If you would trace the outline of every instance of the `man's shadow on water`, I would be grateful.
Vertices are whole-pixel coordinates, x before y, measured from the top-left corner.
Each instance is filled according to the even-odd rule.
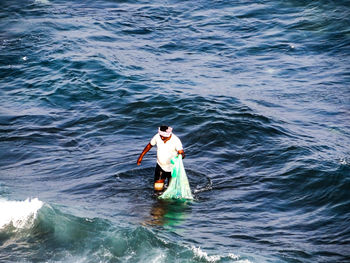
[[[183,224],[185,220],[189,217],[191,210],[191,201],[185,200],[165,200],[156,198],[153,203],[150,210],[150,218],[143,223],[148,225],[165,226],[178,226]]]

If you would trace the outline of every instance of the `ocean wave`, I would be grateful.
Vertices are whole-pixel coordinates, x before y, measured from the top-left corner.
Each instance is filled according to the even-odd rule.
[[[32,226],[35,220],[38,212],[42,207],[45,204],[37,198],[31,199],[28,198],[24,201],[12,201],[0,199],[0,212],[1,210],[0,219],[0,230],[10,226],[20,229],[33,227]]]
[[[246,263],[252,263],[250,260],[246,259],[244,259],[240,256],[230,253],[229,254],[224,256],[222,255],[210,255],[199,247],[193,246],[192,245],[191,249],[197,258],[204,261],[209,263],[224,262]]]
[[[102,218],[92,218],[80,217],[67,213],[63,213],[60,209],[47,205],[37,199],[22,201],[1,201],[0,208],[10,212],[11,218],[6,219],[1,218],[2,226],[0,230],[0,247],[2,251],[0,259],[4,261],[30,262],[35,258],[40,258],[41,262],[109,262],[113,261],[130,262],[171,262],[175,260],[195,262],[251,262],[231,253],[227,255],[210,255],[199,247],[189,247],[178,240],[166,240],[163,235],[152,229],[142,226],[130,224],[119,225]],[[16,227],[18,231],[12,231],[7,227],[11,224]]]

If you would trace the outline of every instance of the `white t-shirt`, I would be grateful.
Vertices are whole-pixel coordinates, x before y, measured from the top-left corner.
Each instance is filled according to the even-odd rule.
[[[157,162],[162,169],[167,172],[171,172],[172,170],[172,165],[170,161],[173,157],[177,156],[179,150],[183,150],[182,144],[179,138],[174,134],[173,133],[171,137],[165,144],[164,142],[161,138],[159,134],[157,134],[151,139],[150,144],[153,146],[157,145]]]

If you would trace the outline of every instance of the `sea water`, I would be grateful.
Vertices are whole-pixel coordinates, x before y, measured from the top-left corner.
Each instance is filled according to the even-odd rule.
[[[241,262],[350,262],[350,47],[350,9],[348,1],[240,1],[227,1],[63,0],[1,0],[0,5],[0,262]],[[184,163],[194,197],[194,201],[184,202],[159,200],[154,197],[152,188],[156,154],[154,148],[145,156],[141,166],[136,165],[137,157],[162,124],[171,125],[183,144],[186,155]]]

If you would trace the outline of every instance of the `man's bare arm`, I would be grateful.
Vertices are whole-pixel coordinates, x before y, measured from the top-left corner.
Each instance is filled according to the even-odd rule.
[[[149,142],[148,144],[144,149],[140,155],[137,161],[137,165],[141,165],[142,160],[144,156],[152,147],[152,146]]]

